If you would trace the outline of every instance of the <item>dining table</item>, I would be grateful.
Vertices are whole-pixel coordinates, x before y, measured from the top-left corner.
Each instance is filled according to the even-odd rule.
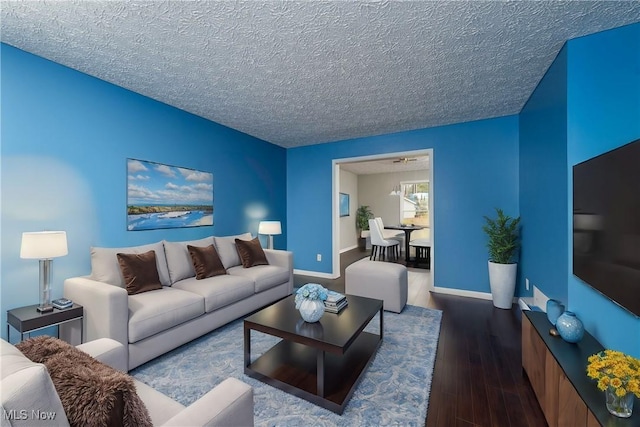
[[[410,246],[409,244],[410,240],[410,236],[413,231],[420,230],[427,228],[423,226],[411,225],[385,225],[384,228],[391,230],[402,230],[405,234],[405,265],[409,267],[410,259],[409,250]]]

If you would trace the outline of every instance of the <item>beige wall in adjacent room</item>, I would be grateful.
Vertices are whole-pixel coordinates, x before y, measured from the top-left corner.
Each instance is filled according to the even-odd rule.
[[[402,181],[429,180],[428,170],[424,170],[363,175],[358,175],[358,199],[359,205],[368,205],[371,209],[376,217],[380,216],[385,224],[396,225],[400,223],[400,201],[399,196],[389,196],[390,191]]]
[[[350,198],[349,216],[343,217],[339,217],[340,235],[340,251],[353,248],[357,246],[357,234],[355,218],[358,205],[359,196],[358,195],[358,176],[343,169],[340,169],[340,179],[339,192],[349,194]]]

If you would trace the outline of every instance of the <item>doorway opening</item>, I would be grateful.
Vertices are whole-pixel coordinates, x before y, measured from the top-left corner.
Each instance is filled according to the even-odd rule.
[[[430,182],[427,178],[423,180],[407,181],[401,181],[400,186],[401,197],[399,197],[400,225],[412,225],[424,227],[424,229],[414,231],[411,237],[430,240],[430,229],[431,225],[430,220],[429,200],[430,188]]]
[[[374,206],[374,214],[383,218],[385,224],[396,225],[410,221],[427,222],[429,228],[425,228],[425,236],[415,236],[428,239],[431,244],[431,274],[433,274],[436,254],[434,236],[434,195],[435,185],[433,172],[435,163],[433,149],[420,150],[336,159],[333,160],[332,205],[332,277],[336,278],[340,276],[340,263],[341,241],[345,234],[357,235],[356,227],[342,217],[342,221],[339,213],[340,193],[349,192],[354,212],[359,206],[368,204],[367,200],[371,200],[371,191],[380,191],[378,202],[385,206]],[[341,171],[345,175],[356,176],[359,181],[370,181],[369,188],[346,191],[341,186]],[[416,172],[409,179],[404,171],[411,165]],[[406,199],[413,203],[414,211],[410,213],[411,207],[402,205]],[[374,172],[361,172],[364,166],[374,167]],[[376,178],[360,177],[367,174],[377,174]],[[426,158],[428,162],[420,167],[416,166]],[[390,189],[396,196],[402,194],[402,197],[390,197]],[[411,218],[404,216],[412,214]]]

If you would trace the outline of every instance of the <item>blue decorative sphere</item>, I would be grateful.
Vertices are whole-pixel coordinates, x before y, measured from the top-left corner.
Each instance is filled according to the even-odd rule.
[[[566,311],[558,317],[555,325],[558,332],[565,341],[572,343],[577,343],[583,338],[584,332],[584,327],[582,322],[576,316],[574,312]]]

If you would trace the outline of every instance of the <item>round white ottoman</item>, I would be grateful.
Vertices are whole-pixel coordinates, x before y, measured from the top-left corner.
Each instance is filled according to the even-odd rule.
[[[373,261],[366,258],[348,266],[345,271],[345,293],[353,295],[366,297],[383,300],[383,306],[384,310],[400,313],[407,302],[408,288],[407,268],[403,265],[389,262]]]

